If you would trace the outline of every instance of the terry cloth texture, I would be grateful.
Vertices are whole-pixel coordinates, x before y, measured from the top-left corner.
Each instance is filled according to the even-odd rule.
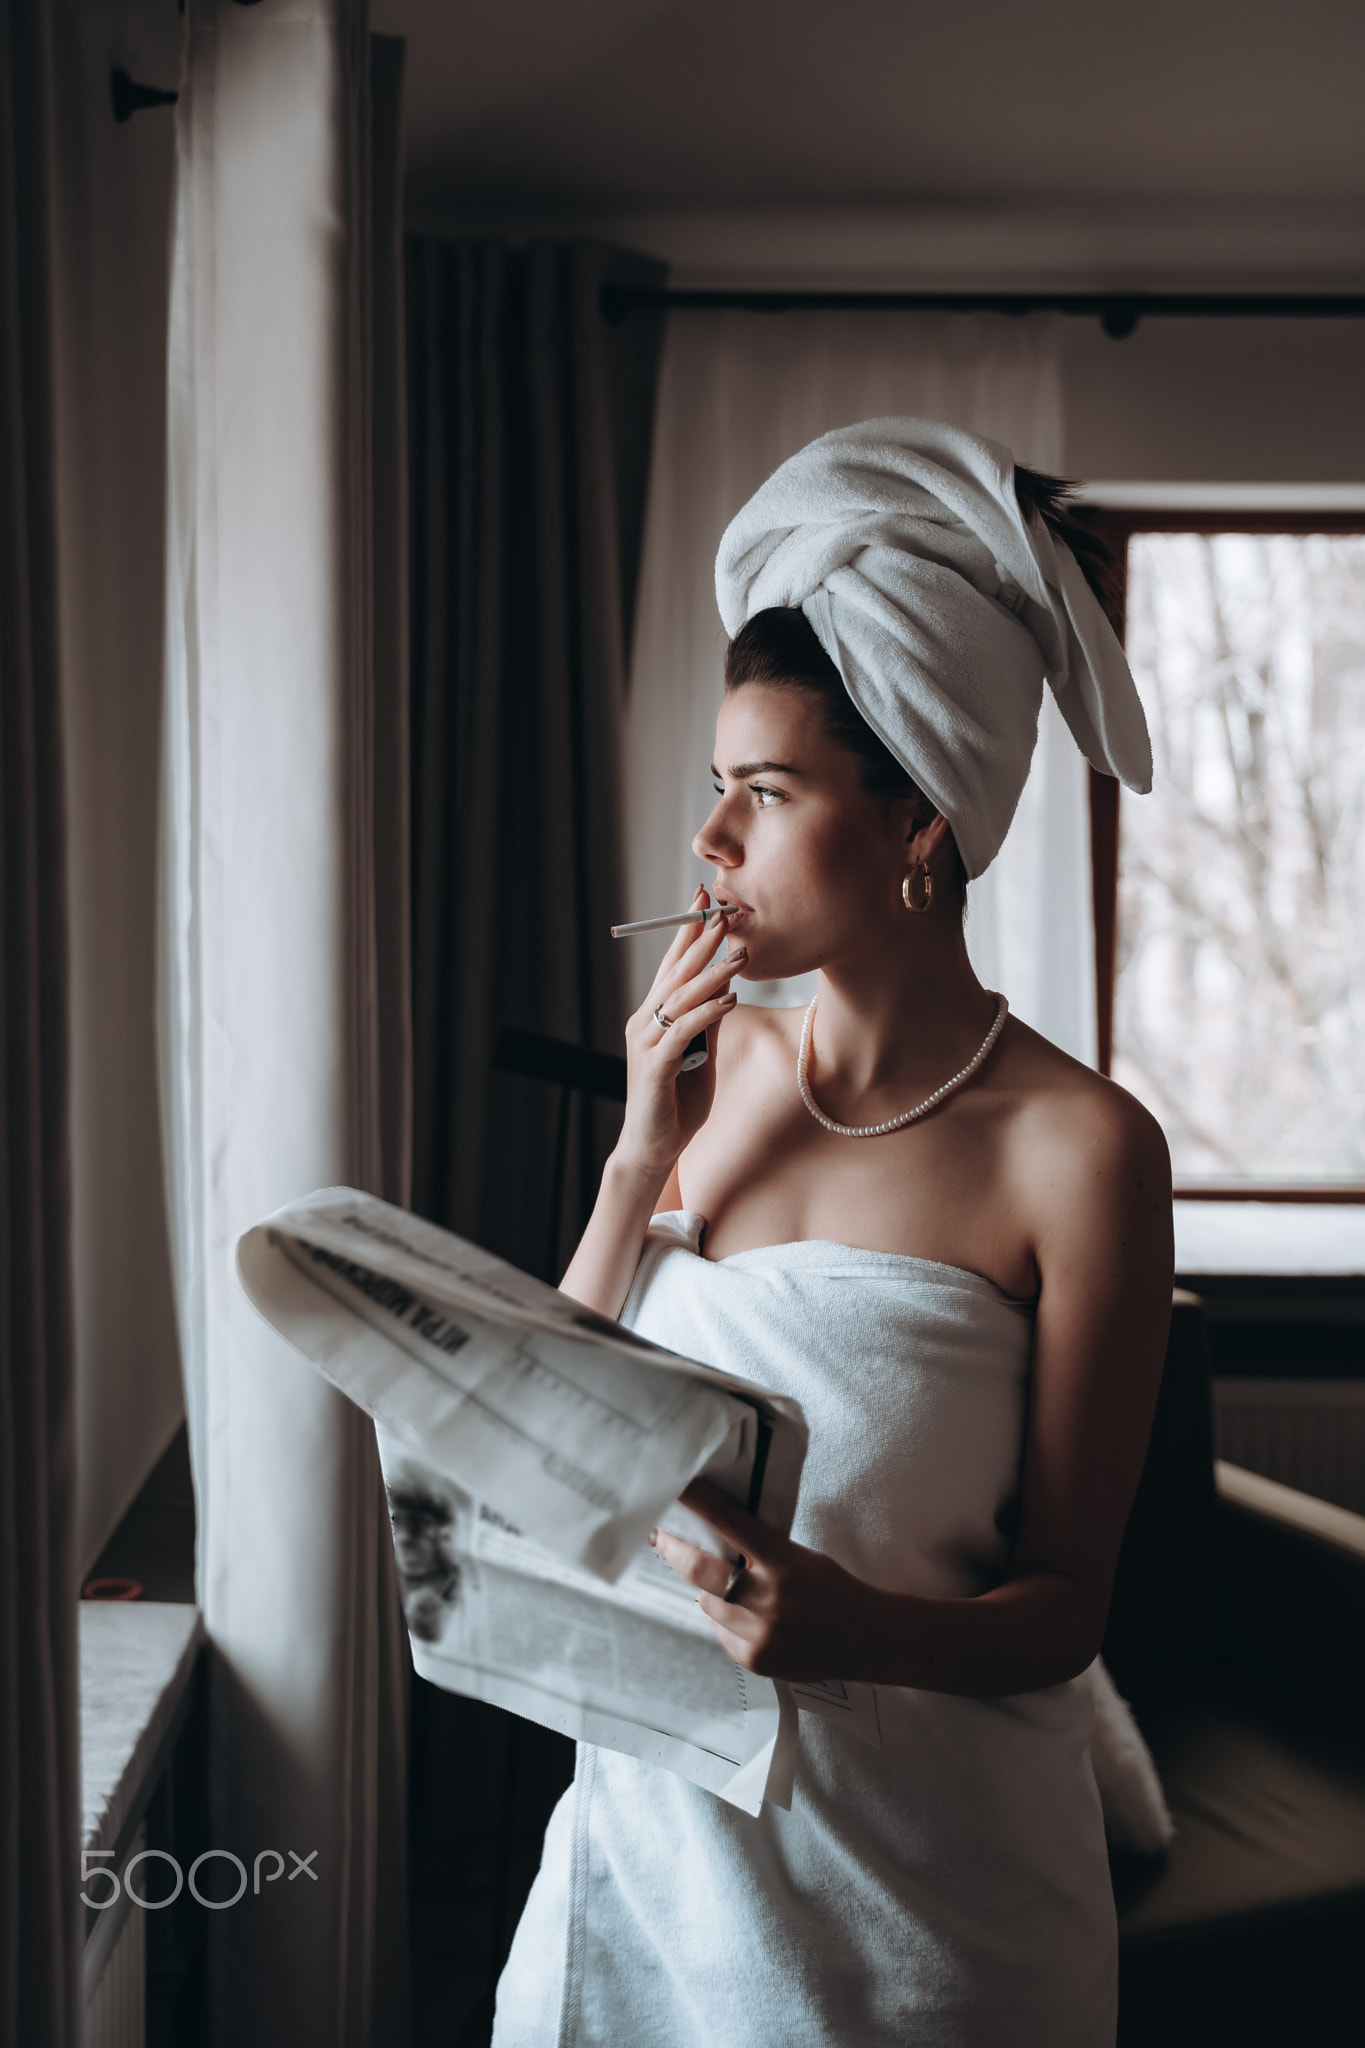
[[[668,1773],[602,1750],[581,1749],[576,1780],[551,1819],[542,1862],[499,1989],[494,2048],[717,2048],[1112,2048],[1116,2019],[1116,1931],[1102,1814],[1089,1754],[1093,1693],[1086,1677],[1037,1692],[989,1701],[878,1687],[882,1748],[804,1712],[792,1810],[767,1806],[753,1819]],[[970,1596],[997,1584],[1008,1559],[1022,1449],[1032,1316],[978,1275],[922,1260],[811,1241],[764,1248],[710,1263],[699,1255],[703,1219],[688,1213],[655,1219],[623,1319],[643,1334],[800,1399],[812,1437],[793,1534],[876,1584],[921,1595]]]
[[[863,716],[949,822],[969,878],[985,872],[1004,839],[1029,771],[1045,677],[1079,748],[1093,766],[1142,794],[1151,788],[1151,750],[1143,711],[1120,643],[1069,549],[1037,518],[1025,521],[1014,492],[1014,456],[998,444],[935,421],[889,417],[825,434],[783,464],[734,518],[722,539],[716,565],[717,601],[731,638],[755,613],[774,607],[803,610]]]

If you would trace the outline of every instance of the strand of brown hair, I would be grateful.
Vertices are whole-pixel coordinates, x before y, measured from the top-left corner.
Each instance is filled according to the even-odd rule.
[[[1044,473],[1016,463],[1014,481],[1016,498],[1025,517],[1038,516],[1052,535],[1070,549],[1088,584],[1112,622],[1122,603],[1122,571],[1106,539],[1089,523],[1084,509],[1075,503],[1076,482]]]

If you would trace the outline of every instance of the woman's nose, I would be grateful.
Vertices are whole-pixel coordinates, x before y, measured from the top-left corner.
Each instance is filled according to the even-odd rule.
[[[703,861],[727,867],[736,865],[734,836],[725,831],[723,823],[723,804],[718,802],[692,840],[692,850],[695,856]]]

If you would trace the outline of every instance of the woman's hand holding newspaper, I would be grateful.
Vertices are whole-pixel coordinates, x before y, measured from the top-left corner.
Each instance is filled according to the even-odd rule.
[[[682,1503],[711,1525],[744,1559],[737,1576],[729,1563],[660,1528],[649,1539],[659,1556],[699,1591],[699,1603],[727,1654],[756,1675],[794,1681],[819,1680],[832,1670],[852,1679],[861,1675],[857,1667],[877,1626],[877,1608],[889,1598],[821,1553],[796,1543],[746,1511],[710,1482],[697,1478],[681,1494]]]

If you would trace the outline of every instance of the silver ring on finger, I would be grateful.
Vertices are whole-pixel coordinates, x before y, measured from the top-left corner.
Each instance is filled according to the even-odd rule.
[[[727,1581],[721,1596],[724,1603],[733,1604],[738,1600],[740,1584],[747,1570],[747,1560],[741,1556],[731,1568]]]
[[[653,1015],[655,1022],[660,1026],[661,1030],[667,1031],[671,1026],[674,1020],[670,1019],[663,1011],[661,1005],[654,1008]]]

